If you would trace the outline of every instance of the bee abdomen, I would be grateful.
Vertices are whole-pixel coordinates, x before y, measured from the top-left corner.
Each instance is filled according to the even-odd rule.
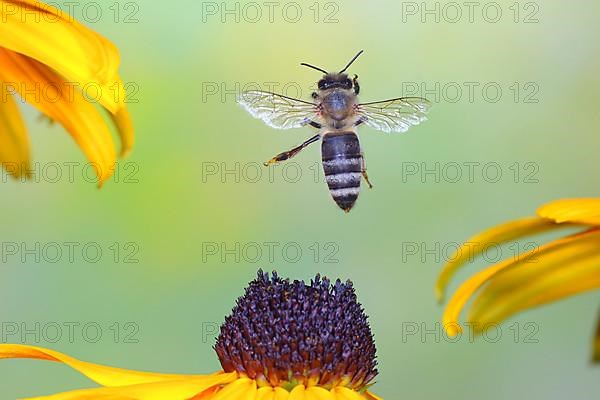
[[[338,133],[329,133],[324,135],[322,145],[322,157],[323,167],[326,179],[331,195],[340,208],[347,212],[353,207],[359,195],[362,172],[362,157],[358,138],[354,132],[342,132]]]

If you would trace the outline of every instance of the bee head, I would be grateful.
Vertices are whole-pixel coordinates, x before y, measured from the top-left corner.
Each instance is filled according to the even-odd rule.
[[[325,90],[335,88],[348,89],[352,89],[353,85],[352,81],[347,74],[341,73],[327,73],[322,79],[318,81],[318,86],[319,90]]]
[[[353,82],[348,76],[345,72],[350,66],[363,52],[362,50],[352,58],[352,59],[340,72],[334,73],[330,73],[318,67],[305,63],[301,63],[301,65],[317,70],[325,74],[322,79],[318,81],[318,86],[319,90],[325,90],[335,88],[352,89],[353,85]]]

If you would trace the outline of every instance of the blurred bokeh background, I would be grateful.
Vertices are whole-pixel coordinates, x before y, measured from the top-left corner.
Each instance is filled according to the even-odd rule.
[[[536,206],[555,198],[600,195],[597,167],[599,146],[600,56],[598,49],[600,5],[595,1],[458,3],[436,2],[353,1],[279,2],[174,2],[97,0],[77,2],[73,16],[114,41],[122,52],[122,77],[128,84],[138,139],[133,154],[119,165],[119,174],[100,190],[85,175],[85,159],[64,129],[38,121],[38,113],[23,104],[31,136],[38,182],[19,183],[2,174],[3,227],[0,290],[1,341],[51,347],[82,359],[134,369],[189,373],[215,372],[220,366],[212,348],[216,330],[258,268],[277,271],[286,277],[308,279],[318,272],[333,278],[352,279],[372,324],[379,350],[380,372],[374,392],[387,399],[529,399],[598,398],[600,370],[589,363],[592,335],[597,317],[600,293],[590,293],[520,315],[472,343],[467,334],[455,342],[444,337],[440,326],[442,307],[435,303],[432,285],[454,244],[491,225],[534,213]],[[364,189],[354,210],[346,215],[332,202],[322,175],[319,144],[313,145],[287,164],[268,170],[260,163],[312,136],[311,128],[277,131],[254,119],[235,103],[235,95],[245,88],[261,88],[308,99],[320,74],[298,65],[305,61],[327,69],[340,69],[360,48],[366,51],[349,71],[359,75],[364,102],[406,95],[423,95],[434,102],[429,121],[405,134],[384,134],[362,126],[360,136],[374,190]],[[62,365],[25,361],[0,361],[0,398],[14,399],[94,385]],[[528,243],[520,241],[469,266],[452,285],[453,290],[467,276],[495,259],[510,257]],[[72,180],[66,163],[74,163]]]

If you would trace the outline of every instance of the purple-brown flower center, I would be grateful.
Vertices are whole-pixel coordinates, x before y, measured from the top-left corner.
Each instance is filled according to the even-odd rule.
[[[249,284],[244,295],[238,299],[231,315],[226,317],[215,347],[223,369],[227,372],[235,371],[256,380],[261,384],[290,388],[300,384],[326,387],[343,386],[358,390],[368,385],[377,375],[376,348],[366,315],[358,301],[351,281],[344,283],[338,280],[333,285],[329,280],[318,275],[308,284],[302,281],[291,281],[280,279],[274,271],[271,277],[259,270],[257,278]]]

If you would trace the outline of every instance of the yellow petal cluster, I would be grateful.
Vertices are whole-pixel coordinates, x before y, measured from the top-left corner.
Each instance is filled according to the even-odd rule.
[[[488,324],[496,324],[519,312],[580,293],[600,288],[600,199],[593,198],[558,200],[542,206],[537,211],[538,216],[512,221],[487,230],[469,239],[470,249],[476,244],[476,249],[470,252],[465,244],[457,250],[457,254],[443,269],[439,276],[436,287],[436,294],[439,300],[443,300],[445,291],[452,277],[472,256],[480,253],[489,244],[500,245],[519,238],[566,228],[579,228],[578,232],[555,240],[489,267],[475,274],[460,285],[447,304],[443,317],[444,326],[451,337],[459,334],[461,330],[459,319],[468,302],[473,299],[466,318],[477,334]],[[596,359],[600,351],[600,327],[595,339]]]
[[[30,145],[27,133],[17,107],[18,100],[28,102],[50,119],[59,122],[69,132],[96,170],[101,185],[112,173],[116,160],[115,146],[108,127],[94,103],[98,104],[110,114],[115,124],[122,143],[121,155],[127,154],[133,145],[134,132],[130,116],[125,105],[125,90],[118,74],[120,56],[115,46],[104,37],[80,24],[69,15],[54,7],[35,0],[0,0],[0,161],[11,174],[17,177],[26,175],[30,164]]]

